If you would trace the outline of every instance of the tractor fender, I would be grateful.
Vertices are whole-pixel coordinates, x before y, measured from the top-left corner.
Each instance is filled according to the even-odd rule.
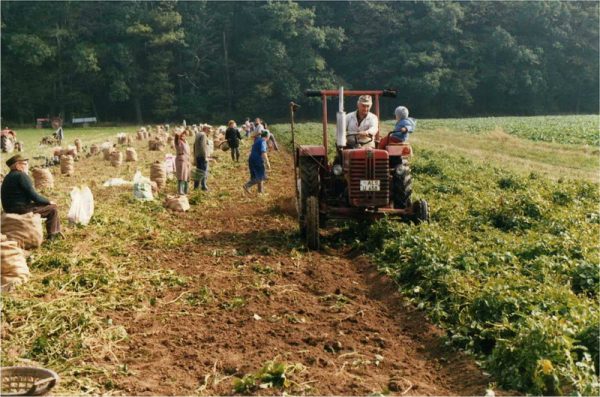
[[[386,148],[390,156],[394,156],[411,157],[412,155],[412,147],[408,144],[391,144],[393,145],[388,145]]]
[[[319,160],[323,159],[326,155],[326,150],[324,146],[320,145],[300,145],[296,150],[295,162],[296,162],[295,166],[299,166],[299,159],[302,157],[310,157],[315,158]]]

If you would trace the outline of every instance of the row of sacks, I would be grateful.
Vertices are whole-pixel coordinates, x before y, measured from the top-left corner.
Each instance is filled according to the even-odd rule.
[[[66,148],[58,147],[53,148],[53,156],[56,157],[60,157],[64,155],[69,155],[73,157],[74,159],[78,159],[78,154],[82,151],[77,149],[79,148],[75,145],[68,145]]]
[[[118,144],[125,145],[131,145],[131,139],[127,133],[122,132],[117,134],[117,140]]]
[[[111,165],[115,167],[122,165],[123,161],[123,153],[115,148],[113,147],[103,147],[102,150],[104,160],[110,161]],[[138,160],[138,156],[136,150],[130,147],[125,149],[125,162],[135,162]]]

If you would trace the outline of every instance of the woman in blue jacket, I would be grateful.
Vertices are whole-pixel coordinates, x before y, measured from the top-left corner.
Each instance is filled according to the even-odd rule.
[[[244,190],[249,194],[251,186],[258,185],[258,193],[264,193],[264,182],[267,178],[266,173],[266,169],[270,170],[270,164],[267,152],[268,152],[268,147],[267,142],[270,134],[268,130],[263,130],[260,135],[260,138],[254,141],[248,161],[250,174],[250,179],[247,183],[243,185]]]

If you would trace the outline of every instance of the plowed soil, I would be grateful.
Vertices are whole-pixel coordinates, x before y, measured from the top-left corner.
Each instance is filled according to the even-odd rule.
[[[388,392],[395,395],[483,395],[491,379],[480,370],[471,358],[445,347],[440,330],[428,323],[424,315],[404,300],[391,280],[380,274],[369,259],[337,242],[336,229],[325,232],[325,248],[320,252],[307,252],[298,241],[295,218],[292,159],[286,151],[271,152],[272,171],[266,186],[267,194],[244,194],[241,185],[247,177],[247,148],[239,164],[234,164],[224,152],[212,166],[214,174],[205,200],[218,204],[208,207],[201,202],[184,214],[172,214],[179,219],[176,227],[194,234],[194,243],[171,250],[140,246],[140,253],[153,258],[157,266],[188,277],[190,282],[183,286],[174,286],[158,298],[161,303],[133,313],[119,312],[113,314],[114,320],[125,325],[129,336],[126,350],[119,354],[119,360],[126,365],[126,371],[114,379],[116,389],[130,395],[234,395],[233,378],[255,373],[269,361],[285,362],[291,369],[287,388],[260,388],[249,393],[260,395],[301,394],[322,395],[362,395]]]

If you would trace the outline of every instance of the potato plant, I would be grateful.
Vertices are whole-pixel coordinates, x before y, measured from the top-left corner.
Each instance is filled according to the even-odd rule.
[[[386,273],[397,279],[403,292],[429,313],[429,317],[447,330],[449,342],[482,357],[485,367],[495,375],[503,387],[536,394],[598,394],[598,324],[600,320],[598,301],[598,254],[597,237],[600,231],[596,218],[600,192],[597,185],[581,180],[563,180],[556,182],[534,175],[523,177],[492,167],[483,167],[461,157],[433,150],[423,151],[414,159],[413,168],[417,197],[427,197],[432,210],[432,222],[422,225],[411,225],[384,220],[373,225],[363,245]]]

